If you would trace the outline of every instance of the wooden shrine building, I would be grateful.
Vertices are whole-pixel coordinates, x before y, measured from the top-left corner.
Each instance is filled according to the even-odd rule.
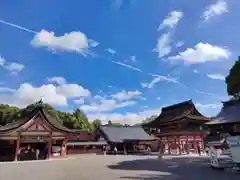
[[[150,122],[146,123],[142,125],[145,130],[150,134],[157,136],[160,140],[159,148],[162,153],[169,153],[167,154],[175,153],[179,154],[192,152],[197,153],[199,148],[203,149],[204,145],[203,140],[207,133],[204,129],[204,123],[209,122],[211,119],[202,115],[196,108],[191,99],[183,102],[166,107],[163,107],[160,115],[154,120]]]
[[[1,127],[0,128],[0,161],[6,161],[17,160],[20,152],[23,149],[28,149],[28,151],[34,151],[39,150],[40,156],[42,153],[44,158],[49,158],[57,153],[62,156],[65,156],[67,153],[67,144],[69,140],[88,141],[93,141],[93,134],[87,131],[77,131],[71,130],[62,125],[45,110],[41,104],[42,103],[36,103],[34,109],[27,113],[26,117],[22,117],[21,119],[16,119],[16,121]],[[32,160],[31,158],[26,160]]]
[[[142,127],[126,126],[119,126],[104,125],[106,126],[101,126],[98,132],[99,135],[103,138],[104,138],[110,148],[110,151],[112,151],[114,147],[117,147],[119,153],[125,153],[123,154],[131,153],[135,153],[133,154],[145,152],[147,148],[152,142],[157,141],[157,138],[146,133]]]

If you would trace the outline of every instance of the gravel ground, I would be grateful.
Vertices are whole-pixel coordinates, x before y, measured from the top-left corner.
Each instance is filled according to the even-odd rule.
[[[0,163],[0,180],[95,180],[93,179],[106,180],[122,179],[131,180],[148,180],[152,179],[171,180],[235,180],[240,179],[240,175],[238,175],[228,171],[228,172],[212,170],[208,165],[208,160],[204,157],[187,157],[183,156],[179,157],[166,157],[162,160],[158,160],[156,156],[112,156],[90,155],[81,155],[76,157],[72,157],[68,159],[64,159],[44,161],[20,162]]]

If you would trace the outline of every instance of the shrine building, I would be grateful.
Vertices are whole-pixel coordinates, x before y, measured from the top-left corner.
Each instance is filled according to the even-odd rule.
[[[0,127],[0,161],[8,161],[17,160],[19,153],[21,149],[29,147],[32,151],[39,149],[41,153],[47,150],[46,157],[44,158],[49,158],[56,155],[62,156],[66,156],[68,149],[70,154],[73,147],[78,147],[78,149],[83,149],[84,146],[89,145],[93,145],[100,146],[105,143],[98,142],[94,142],[94,136],[91,132],[85,131],[77,131],[68,129],[59,122],[47,112],[41,104],[35,107],[27,116],[20,119],[16,119],[16,121],[6,125]],[[78,141],[76,142],[68,142],[70,141]]]
[[[191,152],[198,153],[198,149],[204,150],[204,144],[203,139],[208,133],[204,127],[204,123],[208,122],[212,119],[202,115],[196,108],[191,99],[183,102],[162,108],[161,114],[154,120],[150,122],[144,123],[142,126],[148,133],[158,137],[160,141],[159,146],[161,153],[165,153],[170,154],[175,153],[180,154],[184,153],[188,154]]]

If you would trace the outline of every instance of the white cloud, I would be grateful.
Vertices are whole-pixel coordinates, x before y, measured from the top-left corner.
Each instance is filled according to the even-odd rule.
[[[205,104],[198,103],[194,104],[197,105],[195,106],[201,109],[208,108],[213,108],[213,109],[222,107],[222,104],[218,103],[219,104]]]
[[[88,40],[89,46],[90,47],[96,47],[101,43],[99,43],[94,40],[90,39]]]
[[[75,99],[74,102],[76,104],[84,104],[85,101],[84,98],[79,98],[81,99]]]
[[[207,74],[207,75],[209,78],[219,80],[223,80],[224,81],[225,80],[225,76],[224,76],[220,74]]]
[[[83,111],[87,113],[92,112],[96,112],[94,113],[98,112],[98,113],[102,112],[106,112],[111,111],[116,109],[121,108],[132,105],[136,104],[136,102],[135,101],[131,101],[117,102],[116,100],[112,99],[104,99],[99,101],[101,102],[99,103],[92,103],[88,105],[83,105],[80,107]]]
[[[199,42],[194,48],[189,48],[175,56],[169,57],[169,60],[182,60],[187,64],[192,64],[203,63],[209,61],[217,61],[222,58],[229,58],[230,54],[229,50],[225,49],[221,47],[216,46],[206,43]]]
[[[34,47],[45,47],[51,50],[52,51],[61,51],[76,52],[85,55],[87,52],[89,47],[89,43],[87,38],[85,34],[81,32],[73,32],[67,33],[62,36],[56,36],[54,32],[49,32],[45,30],[41,30],[41,31],[37,33],[31,43]]]
[[[17,73],[23,70],[25,67],[23,64],[21,64],[13,62],[7,63],[7,62],[4,58],[0,56],[0,66],[1,66],[6,69],[12,72],[13,73]]]
[[[210,93],[196,90],[197,93],[209,96],[213,97],[221,101],[226,101],[230,99],[230,97],[226,96],[219,96],[213,93]]]
[[[139,98],[142,93],[139,91],[126,91],[124,90],[117,93],[105,95],[105,96],[96,95],[91,99],[91,103],[80,106],[81,109],[86,112],[96,113],[107,112],[113,111],[113,110],[125,107],[134,105],[138,102],[132,100],[132,99],[137,98]]]
[[[111,96],[112,98],[117,100],[120,101],[128,100],[136,97],[141,95],[143,93],[139,91],[122,91],[115,94],[112,94]]]
[[[167,27],[172,28],[176,26],[174,25],[177,25],[179,21],[183,16],[183,12],[179,11],[173,11],[169,13],[169,14],[163,21],[159,26],[158,31],[159,31]]]
[[[145,88],[149,88],[149,89],[153,87],[154,87],[155,84],[161,81],[163,81],[163,79],[159,77],[157,77],[153,78],[153,80],[149,83],[142,83],[142,87]]]
[[[91,93],[90,92],[88,89],[84,89],[83,87],[78,85],[79,84],[63,84],[57,87],[57,91],[58,93],[70,98],[71,97],[85,97],[90,96]]]
[[[5,87],[0,87],[0,92],[15,92],[16,90],[11,88]]]
[[[150,89],[154,87],[155,85],[156,84],[160,82],[165,81],[181,85],[184,86],[176,80],[176,79],[164,76],[153,74],[149,74],[154,77],[152,81],[148,83],[141,83],[141,86],[144,88],[148,88]]]
[[[20,88],[16,91],[15,95],[17,98],[15,102],[26,105],[33,103],[43,98],[44,102],[54,105],[67,105],[67,97],[61,94],[58,94],[57,91],[57,87],[51,84],[45,85],[43,85],[39,87],[33,87],[31,84],[25,83],[20,86]]]
[[[0,56],[0,66],[4,66],[5,62],[5,59],[4,58]]]
[[[65,84],[66,82],[65,78],[64,77],[54,76],[55,77],[47,78],[48,83],[49,82],[59,84]]]
[[[197,70],[193,70],[194,73],[199,73],[199,71]]]
[[[25,67],[23,64],[15,63],[11,63],[7,65],[6,64],[5,68],[12,72],[18,72],[22,71]]]
[[[83,87],[77,84],[68,84],[65,79],[66,78],[60,77],[54,76],[56,77],[47,78],[49,82],[55,83],[54,82],[58,84],[57,89],[56,89],[58,93],[63,95],[69,98],[72,97],[86,97],[91,95],[90,91],[88,89],[84,89]]]
[[[101,100],[106,98],[104,97],[99,95],[95,95],[93,98],[97,100]]]
[[[180,41],[176,43],[176,47],[180,47],[184,45],[184,42],[182,41]]]
[[[130,56],[130,61],[134,63],[135,61],[136,63],[136,57],[134,56]]]
[[[106,51],[112,54],[112,55],[116,54],[116,51],[110,48],[109,48],[104,51]]]
[[[220,14],[227,13],[228,11],[228,7],[226,1],[222,0],[218,0],[215,4],[212,4],[207,7],[206,8],[203,14],[203,16],[202,16],[205,21],[206,21],[214,17],[215,16],[222,15]]]
[[[65,106],[68,105],[68,99],[71,98],[78,98],[75,100],[80,100],[81,98],[85,98],[90,95],[90,91],[77,84],[67,84],[65,79],[63,78],[62,77],[64,83],[55,85],[53,84],[45,84],[38,87],[32,85],[28,83],[25,83],[21,85],[17,90],[6,87],[0,87],[0,103],[3,103],[13,105],[20,107],[21,107],[34,103],[42,98],[44,102],[53,105]],[[48,78],[52,80],[55,78]]]
[[[154,108],[150,109],[146,109],[142,111],[138,112],[128,112],[123,114],[119,113],[100,113],[88,114],[88,118],[92,121],[95,119],[100,119],[103,123],[103,124],[108,122],[110,120],[113,122],[117,122],[122,124],[126,124],[133,125],[139,123],[140,123],[148,117],[152,116],[153,115],[159,115],[161,112],[161,108]]]
[[[165,56],[169,54],[170,53],[172,48],[171,47],[170,43],[171,43],[170,37],[170,33],[166,33],[162,35],[158,38],[156,48],[153,50],[156,51],[158,53],[158,57],[160,58]]]

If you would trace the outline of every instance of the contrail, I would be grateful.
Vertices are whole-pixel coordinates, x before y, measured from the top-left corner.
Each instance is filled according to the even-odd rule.
[[[35,34],[39,33],[30,29],[28,29],[18,25],[10,23],[0,19],[0,23],[13,27],[17,28],[24,31],[34,34]]]
[[[122,63],[121,62],[111,61],[111,62],[119,65],[133,70],[135,71],[142,72],[142,70],[138,68],[134,67],[133,66]]]
[[[5,21],[0,19],[0,23],[16,28],[24,31],[27,32],[34,34],[37,34],[38,32],[21,26]],[[108,61],[113,63],[124,67],[130,69],[134,71],[137,71],[142,73],[144,72],[140,69],[123,63],[111,60],[111,59],[101,56],[98,55],[98,57],[101,57]],[[171,73],[177,69],[177,67],[175,67],[167,76],[165,80],[166,80],[173,83],[184,86],[184,87],[188,88],[187,86],[182,84],[175,80],[176,81],[170,80],[172,78],[167,78],[171,76]],[[199,91],[194,91],[201,94],[203,94],[214,97],[219,99],[222,98],[217,96],[217,95],[209,93],[207,93]],[[91,55],[95,55],[97,54],[93,54]],[[152,74],[147,74],[150,75]]]

